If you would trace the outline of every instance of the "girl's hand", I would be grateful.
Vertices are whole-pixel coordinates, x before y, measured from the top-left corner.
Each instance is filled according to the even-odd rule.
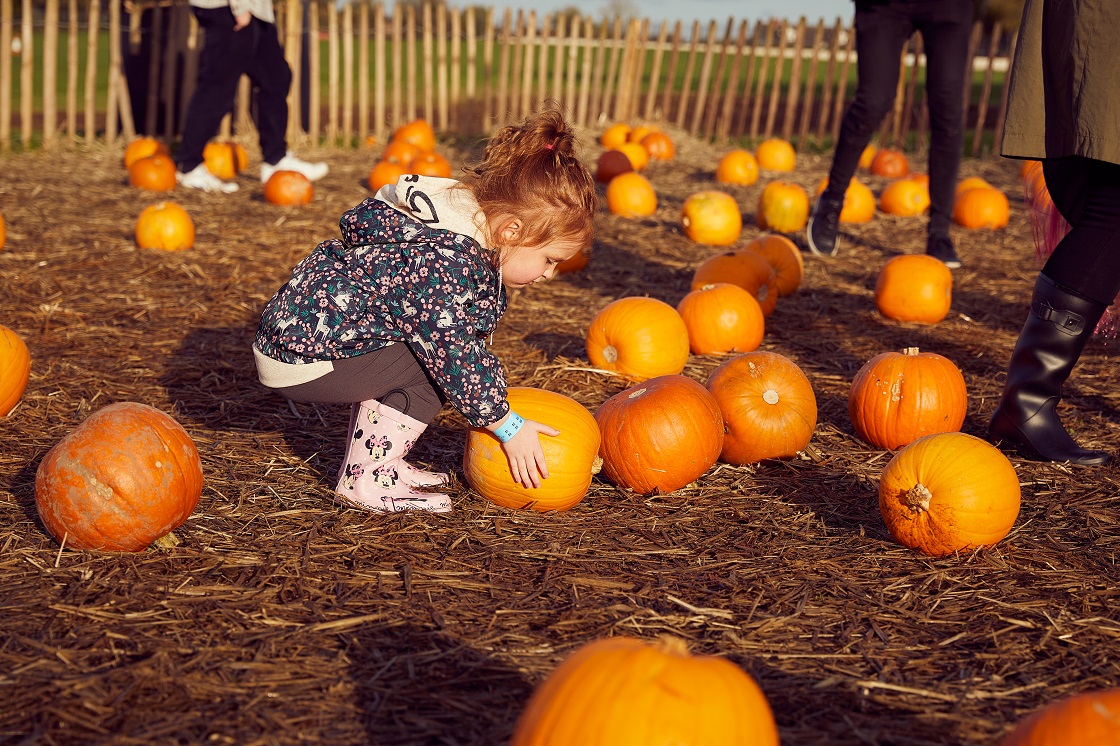
[[[501,445],[508,459],[512,476],[516,482],[526,487],[539,488],[541,477],[547,478],[548,474],[544,453],[538,436],[539,432],[552,437],[559,435],[560,431],[545,424],[526,419],[519,431],[509,440]]]

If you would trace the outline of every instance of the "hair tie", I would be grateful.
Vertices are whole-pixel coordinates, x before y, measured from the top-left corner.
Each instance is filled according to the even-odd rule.
[[[550,143],[545,145],[546,149],[551,150],[549,151],[554,150],[554,143]]]

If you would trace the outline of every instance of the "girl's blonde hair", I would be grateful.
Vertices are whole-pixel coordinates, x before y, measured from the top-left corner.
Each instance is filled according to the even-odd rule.
[[[584,247],[591,243],[597,201],[594,179],[575,154],[576,138],[558,108],[550,106],[517,124],[504,127],[489,139],[481,162],[465,169],[463,184],[471,191],[483,214],[491,218],[501,215],[515,216],[524,226],[517,242],[525,246],[540,246],[551,240],[564,239],[579,241]]]

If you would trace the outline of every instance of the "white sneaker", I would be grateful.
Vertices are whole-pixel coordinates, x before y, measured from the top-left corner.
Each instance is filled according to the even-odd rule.
[[[200,164],[186,174],[176,171],[176,179],[179,184],[185,187],[210,192],[232,193],[238,191],[239,185],[235,183],[223,181],[211,173],[204,164]]]
[[[275,164],[262,163],[261,170],[261,181],[266,182],[275,172],[284,170],[293,171],[300,173],[312,181],[318,180],[327,174],[329,168],[326,162],[307,162],[297,157],[289,151]]]

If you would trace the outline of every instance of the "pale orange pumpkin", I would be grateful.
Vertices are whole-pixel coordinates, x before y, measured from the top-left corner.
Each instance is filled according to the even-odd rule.
[[[526,486],[514,481],[507,457],[495,435],[485,428],[469,428],[463,459],[464,476],[473,489],[492,502],[511,509],[532,509],[537,511],[566,510],[580,502],[586,494],[593,475],[601,467],[598,455],[600,436],[598,426],[593,416],[585,407],[569,397],[542,389],[526,387],[512,387],[507,390],[507,398],[510,408],[525,418],[546,424],[560,431],[558,436],[538,435],[549,477],[541,477],[541,487]]]
[[[759,254],[765,258],[774,270],[778,296],[793,294],[799,286],[804,274],[804,265],[801,251],[791,240],[779,234],[766,234],[747,243],[744,248]]]
[[[880,208],[883,212],[897,216],[910,217],[921,215],[930,207],[930,196],[928,188],[918,180],[906,177],[890,182],[883,190],[880,195]]]
[[[769,171],[791,172],[795,170],[796,164],[796,155],[792,144],[785,140],[778,138],[768,138],[758,145],[755,155],[760,168]]]
[[[433,151],[421,153],[413,160],[408,169],[410,173],[427,176],[446,178],[450,178],[452,174],[452,168],[450,162],[442,155]]]
[[[186,210],[174,202],[161,202],[149,206],[143,210],[137,220],[135,228],[135,239],[139,248],[172,251],[187,250],[195,244],[195,225]]]
[[[313,187],[311,181],[298,171],[282,170],[273,173],[264,185],[263,194],[266,201],[273,204],[285,206],[297,206],[310,203],[313,197]]]
[[[725,438],[721,459],[731,464],[746,464],[768,459],[791,458],[805,448],[814,434],[817,418],[817,404],[811,384],[803,372],[794,362],[779,354],[766,351],[755,351],[738,355],[723,363],[711,373],[706,385],[719,403],[725,426]]]
[[[657,129],[650,125],[639,125],[634,127],[633,127],[627,135],[627,142],[638,143],[640,144],[646,135],[650,134],[657,131]]]
[[[682,640],[663,636],[656,644],[629,637],[606,638],[586,643],[569,656],[537,687],[517,721],[509,746],[650,746],[654,744],[681,746],[779,746],[779,733],[766,697],[752,678],[723,656],[691,656]]]
[[[881,514],[893,538],[901,544],[931,556],[943,556],[958,551],[994,545],[1008,534],[1018,515],[1020,507],[1020,485],[1014,467],[1000,450],[975,436],[957,432],[925,435],[899,451],[884,468],[879,483],[879,503]]]
[[[959,431],[967,412],[967,391],[963,375],[952,361],[935,353],[921,352],[914,346],[900,352],[885,352],[872,358],[857,372],[849,391],[849,415],[857,435],[866,442],[879,448],[895,450],[929,434]]]
[[[850,182],[845,194],[839,221],[843,223],[855,224],[869,222],[874,216],[876,204],[875,198],[870,188],[853,177]],[[826,176],[820,183],[817,190],[818,196],[824,192],[828,184],[828,179]]]
[[[197,506],[203,485],[203,473],[196,445],[179,423],[162,411],[141,403],[121,402],[96,410],[51,448],[38,467],[35,480],[35,499],[39,516],[53,537],[68,548],[139,552],[183,523]]]
[[[715,178],[717,182],[741,185],[753,185],[759,177],[759,163],[753,154],[746,150],[736,149],[727,153],[720,159],[715,172]]]
[[[875,175],[893,179],[904,177],[909,174],[910,170],[908,159],[901,151],[887,148],[879,148],[871,160],[870,169],[871,173]]]
[[[996,229],[1006,227],[1009,221],[1009,204],[1006,196],[999,189],[979,187],[963,191],[956,197],[953,209],[953,221],[963,227],[973,229],[981,228]]]
[[[1120,746],[1120,686],[1109,689],[1090,691],[1062,698],[1043,707],[1019,721],[1015,729],[1002,740],[1002,746]]]
[[[646,167],[650,159],[649,153],[638,143],[628,141],[618,146],[617,150],[625,155],[630,162],[634,171],[641,171]]]
[[[607,399],[594,414],[602,437],[599,453],[603,460],[602,472],[612,483],[644,495],[656,492],[667,494],[690,484],[710,469],[718,460],[724,440],[723,422],[719,406],[710,392],[696,381],[681,375],[666,375],[653,378],[631,387]]]
[[[803,229],[807,223],[809,211],[809,201],[807,193],[804,188],[791,182],[771,181],[763,190],[759,198],[756,216],[756,222],[760,228],[781,233],[794,233]]]
[[[660,131],[652,131],[647,134],[640,140],[640,144],[646,149],[649,155],[652,160],[669,161],[675,157],[675,147],[671,137]]]
[[[681,223],[685,236],[698,243],[717,246],[726,246],[734,243],[739,239],[742,229],[742,214],[736,201],[730,194],[716,190],[705,190],[691,194],[682,204]]]
[[[613,149],[602,152],[598,160],[595,175],[595,180],[600,183],[608,183],[617,176],[624,173],[635,171],[634,167],[627,156],[619,150]]]
[[[946,265],[934,257],[925,254],[898,255],[885,264],[878,276],[874,295],[876,306],[882,315],[898,321],[936,324],[946,316],[951,306],[952,294],[952,272]]]
[[[765,317],[769,317],[776,305],[778,296],[777,276],[769,261],[757,252],[746,249],[738,249],[709,257],[694,272],[691,284],[693,290],[703,286],[722,282],[737,285],[755,297]]]
[[[609,211],[625,218],[645,217],[654,214],[657,208],[657,196],[650,181],[635,171],[620,174],[611,179],[606,189],[606,200]]]
[[[604,131],[600,138],[600,142],[603,147],[609,150],[617,149],[620,145],[628,141],[628,136],[631,130],[630,124],[622,123],[614,123]]]
[[[131,141],[126,148],[124,153],[123,160],[126,170],[130,168],[135,161],[145,157],[159,153],[170,157],[170,151],[167,145],[161,141],[149,136],[142,136]]]
[[[435,148],[435,134],[433,128],[425,119],[419,118],[402,125],[395,129],[391,137],[391,141],[403,141],[415,147],[419,153],[432,152]]]
[[[388,184],[395,184],[400,178],[408,172],[404,166],[396,162],[382,160],[375,164],[370,173],[368,179],[368,183],[371,190],[376,193],[384,186]]]
[[[169,191],[174,189],[176,185],[176,166],[170,156],[158,153],[138,159],[128,169],[130,186],[155,191]]]
[[[688,331],[683,320],[673,307],[657,299],[645,297],[626,297],[611,302],[601,309],[589,326],[586,342],[586,349],[589,360],[595,367],[615,372],[631,380],[640,381],[662,375],[677,374],[682,371],[689,355]]]
[[[22,338],[12,329],[0,324],[0,417],[6,417],[15,407],[23,396],[29,379],[30,367],[30,353]]]
[[[221,179],[233,179],[248,166],[248,154],[240,144],[226,141],[210,141],[205,147],[203,153],[204,164],[211,174]]]
[[[728,283],[717,283],[703,285],[691,291],[678,303],[677,310],[684,321],[688,332],[691,352],[695,354],[719,354],[754,351],[761,344],[765,328],[765,316],[756,298],[744,288]]]

